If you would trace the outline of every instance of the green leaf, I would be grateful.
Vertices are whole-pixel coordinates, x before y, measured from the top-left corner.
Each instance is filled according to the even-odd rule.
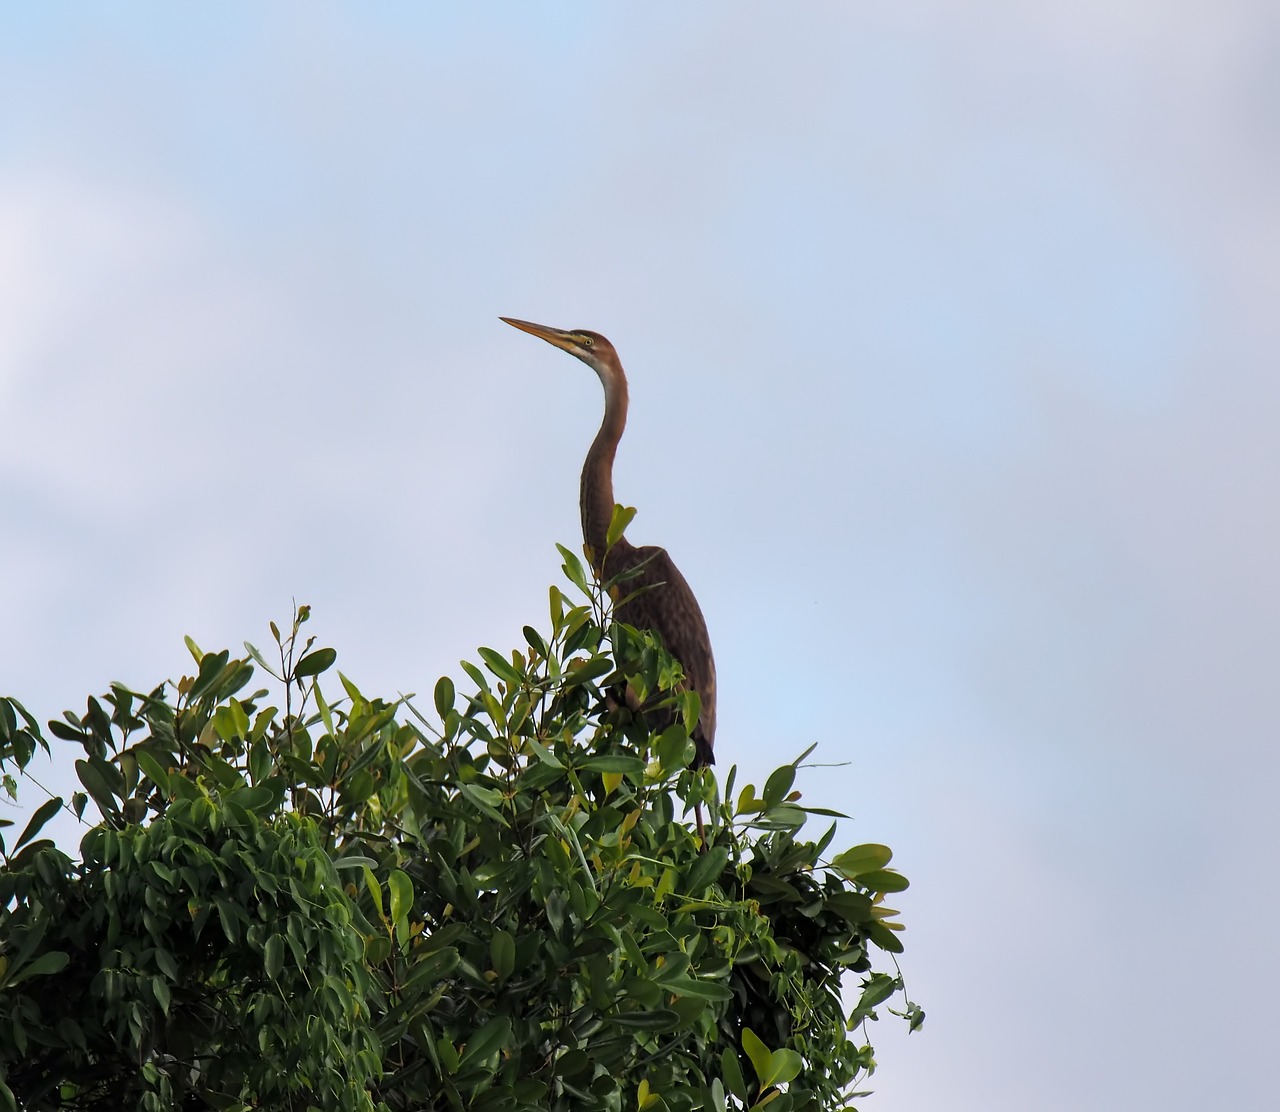
[[[274,981],[278,979],[283,967],[285,948],[285,939],[279,935],[273,935],[267,940],[264,950],[264,970],[268,978]]]
[[[15,852],[27,842],[38,834],[43,827],[61,808],[64,800],[59,796],[45,801],[34,813],[20,836],[14,845]]]
[[[456,697],[454,685],[451,679],[446,676],[439,679],[434,690],[434,704],[438,714],[443,718],[450,711],[454,709]]]
[[[725,1047],[721,1054],[721,1075],[725,1084],[733,1095],[741,1102],[746,1103],[748,1099],[748,1090],[737,1053],[730,1047]]]
[[[635,507],[626,507],[615,504],[612,511],[611,518],[607,531],[606,543],[608,548],[613,548],[623,536],[624,532],[636,515],[637,511]]]
[[[782,1048],[773,1052],[771,1059],[771,1075],[769,1085],[774,1086],[788,1083],[798,1076],[804,1064],[803,1059],[800,1054],[793,1050],[786,1048]]]
[[[410,974],[403,987],[404,993],[421,990],[447,976],[455,970],[460,963],[460,955],[456,948],[449,946],[426,955],[413,966]]]
[[[642,758],[616,753],[609,753],[589,757],[578,766],[583,769],[604,773],[618,773],[636,775],[643,775],[645,768],[645,762]]]
[[[459,664],[467,674],[476,684],[479,690],[487,692],[489,689],[488,681],[483,672],[473,664],[464,660]]]
[[[163,794],[169,795],[169,790],[170,775],[153,753],[146,749],[140,748],[136,750],[137,763],[143,772]]]
[[[250,643],[246,641],[243,642],[245,649],[252,659],[270,675],[277,680],[283,680],[268,663],[260,651]]]
[[[683,894],[692,898],[701,898],[708,886],[721,876],[727,864],[729,856],[729,847],[721,845],[717,845],[698,856],[686,875],[682,889]]]
[[[509,825],[498,809],[503,803],[502,793],[495,789],[463,781],[458,783],[458,788],[463,795],[487,815],[505,826]]]
[[[504,983],[510,976],[514,969],[516,953],[516,948],[514,938],[509,932],[500,929],[495,931],[490,941],[490,953],[493,969],[497,977],[498,984]]]
[[[892,851],[886,846],[878,844],[863,844],[844,851],[832,860],[831,865],[849,880],[856,880],[861,874],[883,869],[892,858]]]
[[[471,1062],[482,1061],[499,1050],[511,1040],[511,1019],[506,1016],[497,1016],[488,1021],[468,1039],[459,1065],[465,1065]]]
[[[742,1032],[741,1041],[743,1050],[747,1054],[757,1078],[760,1090],[766,1088],[768,1084],[767,1079],[771,1072],[772,1053],[752,1030],[744,1027]]]
[[[591,593],[581,561],[578,557],[563,545],[557,544],[556,546],[563,560],[562,569],[569,581],[585,595],[590,597]]]
[[[546,657],[549,652],[548,646],[538,631],[531,626],[525,625],[521,631],[527,643],[539,656]]]
[[[851,1029],[871,1015],[875,1007],[893,995],[900,986],[897,978],[883,973],[874,973],[863,982],[863,990],[857,1004],[848,1018],[847,1025]]]
[[[115,817],[120,814],[111,774],[116,771],[100,758],[92,758],[88,760],[76,760],[75,766],[79,779],[105,816]]]
[[[9,980],[8,987],[13,987],[35,976],[51,975],[61,971],[69,962],[70,958],[67,953],[60,951],[46,951],[21,968],[19,972]]]
[[[897,954],[902,953],[904,948],[902,943],[893,932],[882,923],[875,919],[863,924],[862,928],[866,936],[879,947],[889,953]]]
[[[249,732],[249,720],[238,700],[232,699],[215,710],[212,720],[213,726],[219,738],[225,741],[246,737]]]
[[[380,918],[385,918],[385,913],[382,889],[372,869],[365,865],[362,870],[367,889],[373,898],[376,909]]]
[[[660,766],[664,772],[671,772],[683,768],[688,764],[690,744],[687,732],[681,724],[677,723],[664,730],[653,745],[659,759]]]
[[[706,1112],[727,1112],[727,1104],[724,1084],[720,1078],[713,1078],[710,1085],[708,1097],[703,1106]]]
[[[390,895],[390,918],[398,933],[407,923],[407,917],[413,905],[414,894],[411,879],[400,869],[392,869],[388,877],[387,884]]]
[[[532,738],[528,738],[524,741],[537,756],[540,762],[558,770],[563,770],[565,766],[553,752]]]
[[[612,660],[605,656],[595,656],[573,668],[564,679],[564,687],[569,688],[592,681],[613,671],[614,666]]]
[[[794,765],[785,765],[775,770],[771,775],[766,783],[763,793],[763,799],[767,809],[782,802],[790,791],[794,782],[796,771]]]
[[[720,983],[686,976],[663,978],[661,982],[663,989],[680,996],[713,1001],[727,1001],[734,998],[734,993],[728,986]]]
[[[669,1008],[658,1007],[639,1011],[613,1014],[602,1017],[606,1023],[628,1029],[657,1031],[676,1030],[680,1025],[681,1021],[679,1013]]]
[[[519,688],[524,682],[524,678],[511,662],[501,654],[490,648],[480,647],[476,651],[486,665],[493,674],[514,688]]]
[[[548,923],[557,937],[563,935],[565,919],[565,900],[559,891],[553,890],[547,894],[545,902],[545,911]]]
[[[856,878],[857,884],[873,891],[889,893],[900,892],[909,887],[909,880],[901,874],[891,870],[874,870],[861,873]]]
[[[871,898],[864,894],[845,889],[830,895],[826,901],[827,906],[840,915],[852,926],[858,926],[871,919],[872,903]]]
[[[329,648],[321,648],[305,655],[297,663],[294,669],[294,679],[317,675],[331,667],[336,660],[337,655],[336,650]]]

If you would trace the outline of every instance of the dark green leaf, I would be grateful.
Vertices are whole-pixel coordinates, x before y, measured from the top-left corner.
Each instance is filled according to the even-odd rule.
[[[137,749],[136,754],[138,764],[144,774],[165,794],[169,794],[169,773],[152,752],[146,749]]]
[[[25,844],[30,839],[36,836],[47,822],[51,818],[61,809],[63,802],[62,797],[54,797],[44,802],[34,813],[18,839],[14,845],[15,851]]]
[[[89,760],[76,760],[75,766],[79,779],[105,816],[114,817],[119,815],[119,808],[110,773],[115,770],[99,757]]]
[[[686,875],[682,887],[683,894],[692,898],[702,898],[707,887],[721,876],[728,862],[729,850],[727,846],[716,845],[698,856]]]
[[[448,946],[427,954],[414,965],[404,987],[406,993],[411,990],[419,991],[447,976],[459,966],[460,956],[456,948]]]
[[[607,656],[597,656],[589,659],[570,670],[564,681],[566,687],[571,687],[592,681],[613,671],[613,662]]]
[[[604,773],[618,773],[636,775],[642,775],[646,767],[645,762],[642,758],[616,753],[611,753],[589,757],[578,766],[583,769]]]
[[[864,924],[862,928],[869,939],[886,952],[895,954],[902,953],[904,948],[902,943],[895,934],[880,922],[875,920],[871,920]]]
[[[285,945],[284,937],[278,935],[273,935],[267,940],[264,950],[264,970],[268,978],[274,981],[278,979],[283,968]]]
[[[791,790],[795,777],[795,767],[791,765],[786,765],[779,768],[772,773],[766,783],[763,793],[763,799],[767,809],[782,802]]]
[[[721,1075],[730,1092],[741,1102],[746,1103],[748,1099],[748,1090],[742,1072],[738,1055],[732,1047],[725,1047],[721,1054]]]
[[[909,887],[909,881],[905,876],[891,870],[874,870],[860,873],[856,879],[857,884],[873,891],[890,893],[902,891]]]
[[[438,679],[434,692],[434,704],[438,713],[442,718],[450,711],[454,709],[456,696],[452,680],[448,676]]]
[[[733,999],[734,993],[728,986],[720,983],[683,976],[662,979],[661,984],[664,989],[677,995],[713,1001],[727,1001]]]
[[[669,1008],[658,1007],[641,1011],[608,1015],[603,1017],[606,1023],[619,1027],[638,1030],[650,1030],[655,1031],[674,1030],[680,1026],[680,1017],[677,1012]]]
[[[515,942],[513,936],[505,930],[496,930],[493,935],[490,944],[490,951],[493,969],[497,977],[497,983],[502,984],[509,978],[514,969],[516,952]]]
[[[483,1060],[501,1049],[511,1039],[511,1019],[505,1016],[497,1016],[487,1022],[468,1039],[459,1064],[464,1066],[470,1062]]]
[[[27,964],[21,967],[18,973],[8,981],[8,986],[12,987],[36,976],[50,975],[59,972],[66,967],[71,957],[67,953],[60,951],[46,951]],[[18,964],[15,960],[14,965]]]
[[[321,648],[305,655],[298,661],[294,669],[294,678],[302,678],[317,675],[323,672],[333,665],[336,660],[336,650],[329,648]]]

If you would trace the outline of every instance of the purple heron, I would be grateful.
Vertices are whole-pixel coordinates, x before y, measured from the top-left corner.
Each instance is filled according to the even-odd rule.
[[[682,666],[689,687],[699,695],[700,711],[692,736],[695,746],[694,769],[714,763],[713,747],[716,727],[716,672],[707,626],[694,593],[664,548],[653,546],[636,547],[622,537],[609,547],[606,540],[615,505],[612,471],[617,448],[625,427],[628,407],[628,383],[614,346],[603,335],[587,330],[566,331],[503,316],[502,320],[573,355],[593,369],[604,387],[605,403],[603,422],[586,456],[581,476],[580,503],[583,537],[596,581],[612,588],[615,619],[637,629],[653,631]]]

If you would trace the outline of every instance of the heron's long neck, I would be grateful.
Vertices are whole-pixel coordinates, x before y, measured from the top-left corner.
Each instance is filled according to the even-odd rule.
[[[601,426],[587,454],[581,477],[580,506],[584,540],[591,553],[591,561],[597,573],[601,571],[607,546],[607,535],[615,503],[613,490],[612,471],[617,447],[625,427],[628,405],[627,383],[619,367],[616,373],[601,374],[605,392],[605,411]]]

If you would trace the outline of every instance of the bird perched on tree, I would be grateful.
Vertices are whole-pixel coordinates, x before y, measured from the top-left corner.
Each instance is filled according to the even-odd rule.
[[[602,424],[586,456],[581,477],[580,507],[584,540],[595,578],[603,585],[612,585],[615,619],[637,629],[653,631],[682,666],[689,687],[699,695],[700,711],[692,736],[696,751],[692,767],[699,768],[712,764],[716,721],[716,672],[707,627],[695,594],[664,548],[653,546],[635,547],[623,537],[609,547],[607,537],[615,506],[612,473],[615,454],[625,427],[628,405],[628,383],[614,346],[603,335],[587,330],[566,331],[502,316],[503,321],[572,354],[596,371],[605,391],[605,408]]]

